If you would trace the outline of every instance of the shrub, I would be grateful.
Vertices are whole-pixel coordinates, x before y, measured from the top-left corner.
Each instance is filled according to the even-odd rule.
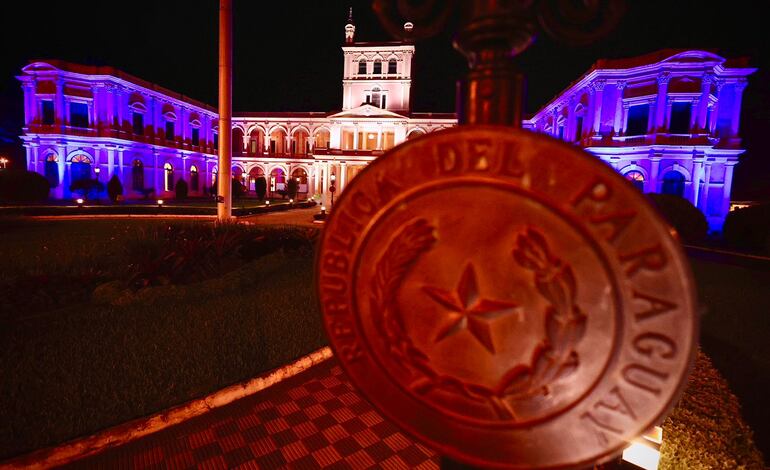
[[[723,229],[723,236],[726,243],[730,248],[739,250],[750,251],[767,254],[770,254],[770,203],[766,203],[760,205],[734,210],[728,214]]]
[[[232,199],[238,199],[242,197],[246,194],[246,190],[244,186],[237,179],[233,178],[232,181]]]
[[[255,180],[255,192],[258,199],[262,200],[265,198],[267,191],[267,183],[265,177],[261,176]]]
[[[43,176],[37,173],[24,170],[14,169],[5,169],[0,171],[0,200],[26,202],[33,202],[44,201],[48,198],[50,187],[48,180]]]
[[[110,199],[114,204],[123,193],[123,187],[117,175],[113,175],[109,181],[107,185],[107,192]]]
[[[661,214],[678,233],[682,241],[691,244],[697,244],[701,243],[706,239],[708,232],[708,224],[703,213],[694,206],[687,200],[681,197],[675,195],[651,193],[646,195]]]
[[[297,195],[298,189],[298,183],[296,179],[290,178],[292,179],[289,179],[286,185],[286,191],[289,198],[295,199]]]
[[[104,191],[104,184],[94,179],[82,179],[74,182],[70,185],[70,191],[79,194],[83,197],[86,197],[90,199],[98,199]]]
[[[188,195],[188,185],[185,180],[180,178],[177,182],[175,186],[175,194],[176,199],[186,199]]]

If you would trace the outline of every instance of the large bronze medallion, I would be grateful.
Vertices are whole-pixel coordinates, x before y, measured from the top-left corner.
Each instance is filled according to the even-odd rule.
[[[346,188],[327,222],[318,259],[318,292],[327,331],[337,356],[353,382],[385,415],[441,453],[471,465],[514,468],[581,467],[612,458],[638,435],[659,422],[681,392],[692,357],[697,333],[692,276],[683,254],[664,223],[641,194],[610,167],[584,151],[548,137],[505,127],[463,126],[410,141],[373,162]]]

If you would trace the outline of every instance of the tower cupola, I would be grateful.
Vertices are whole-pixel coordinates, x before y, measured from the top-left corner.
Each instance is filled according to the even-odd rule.
[[[352,8],[351,6],[349,9],[349,14],[347,22],[345,26],[345,43],[354,43],[355,25],[353,21]]]

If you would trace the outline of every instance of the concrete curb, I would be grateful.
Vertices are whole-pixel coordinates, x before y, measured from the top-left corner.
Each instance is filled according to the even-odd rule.
[[[150,416],[137,419],[102,431],[96,434],[68,442],[56,447],[41,449],[0,463],[0,470],[11,469],[45,469],[64,465],[98,453],[113,447],[122,445],[201,415],[216,408],[224,406],[242,398],[252,395],[308,369],[313,366],[330,358],[332,354],[330,347],[324,347],[262,376],[222,389],[207,396]]]

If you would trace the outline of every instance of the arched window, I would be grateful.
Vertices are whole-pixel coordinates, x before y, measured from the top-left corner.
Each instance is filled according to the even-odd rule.
[[[215,193],[217,188],[216,188],[218,180],[218,170],[215,166],[211,171],[211,183]]]
[[[363,58],[359,60],[358,65],[358,74],[361,75],[365,75],[367,71],[367,64],[366,59]]]
[[[232,178],[239,182],[243,184],[244,182],[244,173],[243,169],[239,166],[233,166],[232,169]]]
[[[81,154],[73,156],[70,160],[71,163],[70,170],[71,181],[74,182],[82,180],[91,179],[91,159],[87,155]]]
[[[639,191],[644,191],[644,176],[641,172],[634,170],[628,172],[624,175],[626,179],[630,181]]]
[[[144,174],[143,163],[138,159],[134,159],[132,166],[132,190],[140,191],[144,189]]]
[[[172,191],[174,186],[174,177],[173,168],[170,163],[164,163],[164,191]]]
[[[56,154],[49,154],[46,158],[44,172],[45,172],[45,176],[48,181],[51,188],[57,187],[59,184],[59,179],[58,158]]]
[[[193,164],[190,168],[190,182],[191,190],[194,191],[198,191],[199,189],[199,175],[197,167]]]
[[[308,177],[307,173],[304,168],[298,167],[292,171],[291,178],[297,182],[297,194],[306,194],[308,191]]]
[[[378,107],[380,107],[381,101],[381,89],[378,87],[376,87],[372,89],[372,105]]]
[[[285,189],[286,176],[284,172],[281,168],[274,168],[270,174],[269,189],[271,193],[277,191]]]
[[[662,193],[665,194],[669,194],[683,197],[684,195],[685,178],[683,174],[673,170],[666,173],[663,178]]]
[[[260,166],[255,166],[250,169],[248,174],[249,176],[249,181],[248,190],[252,191],[256,191],[256,180],[260,178],[265,179],[264,171]]]
[[[575,113],[574,140],[578,142],[582,139],[583,133],[584,109],[581,103],[575,109]]]
[[[396,74],[397,72],[397,63],[396,59],[390,59],[388,62],[388,72],[386,72],[390,75]]]
[[[376,60],[373,64],[373,74],[378,75],[382,74],[382,63],[380,60]]]

